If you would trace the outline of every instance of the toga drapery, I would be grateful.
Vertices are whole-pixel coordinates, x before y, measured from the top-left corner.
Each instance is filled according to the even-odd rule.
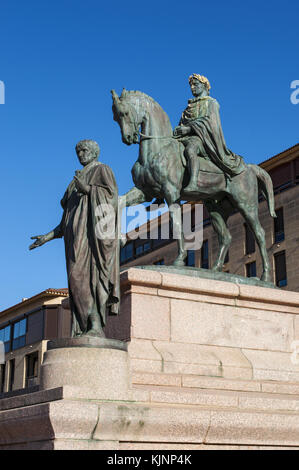
[[[189,126],[192,130],[192,136],[197,136],[199,139],[199,149],[204,151],[206,157],[207,157],[227,174],[231,176],[241,173],[245,168],[245,164],[242,157],[232,152],[227,148],[223,134],[221,124],[219,112],[219,104],[215,99],[209,96],[199,97],[189,100],[188,106],[182,114],[180,125]],[[188,136],[182,140],[188,141]]]
[[[64,238],[69,290],[70,306],[82,332],[86,331],[88,324],[88,318],[91,313],[98,313],[105,326],[106,304],[109,312],[117,315],[119,308],[119,254],[118,231],[118,189],[113,172],[107,165],[93,161],[76,174],[90,186],[90,191],[88,195],[80,194],[77,190],[73,179],[69,185],[61,202],[64,212],[61,224],[61,231]],[[108,214],[108,229],[114,231],[114,236],[107,239],[99,238],[99,233],[96,226],[107,219],[107,203],[113,208],[114,214]]]

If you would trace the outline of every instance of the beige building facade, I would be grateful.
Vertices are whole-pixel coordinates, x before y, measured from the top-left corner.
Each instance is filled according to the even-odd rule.
[[[67,289],[48,289],[5,310],[0,313],[0,340],[4,342],[5,348],[5,364],[0,364],[0,395],[6,393],[25,388],[29,388],[36,387],[39,382],[39,377],[40,367],[47,344],[47,340],[69,335],[70,329],[70,316],[68,312],[61,308],[61,302],[68,294]]]

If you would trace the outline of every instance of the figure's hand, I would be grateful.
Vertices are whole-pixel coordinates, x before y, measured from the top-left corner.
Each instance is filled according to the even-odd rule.
[[[85,194],[89,194],[90,190],[89,184],[88,186],[83,179],[77,175],[74,178],[76,188],[79,193]]]
[[[33,240],[35,239],[36,241],[29,246],[29,250],[32,250],[40,246],[41,246],[48,241],[48,239],[46,235],[41,235],[37,236],[34,236],[30,238]]]
[[[192,129],[188,126],[179,126],[175,128],[173,133],[174,137],[178,137],[177,138],[185,136],[189,134],[190,134],[191,130]]]

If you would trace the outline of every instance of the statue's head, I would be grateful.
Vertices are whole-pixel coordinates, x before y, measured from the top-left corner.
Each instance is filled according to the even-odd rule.
[[[100,153],[100,149],[98,143],[92,140],[83,140],[79,142],[78,142],[76,146],[76,152],[79,160],[82,165],[85,166],[89,163],[93,161],[98,159]]]
[[[113,105],[112,107],[114,120],[119,124],[121,130],[122,136],[122,140],[125,144],[129,145],[138,143],[139,125],[137,114],[137,112],[133,110],[132,104],[130,104],[129,99],[132,93],[124,89],[120,97],[113,89],[111,92],[113,100]]]
[[[209,80],[205,77],[195,73],[189,76],[189,82],[193,96],[199,96],[203,94],[208,94],[209,96],[211,86]]]

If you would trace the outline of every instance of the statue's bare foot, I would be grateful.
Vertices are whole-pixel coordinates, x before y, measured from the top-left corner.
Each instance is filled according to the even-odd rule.
[[[105,334],[102,328],[101,329],[91,328],[91,329],[82,334],[82,336],[86,336],[101,337],[105,338]]]
[[[99,313],[91,313],[89,316],[88,321],[87,328],[83,335],[82,336],[104,337],[105,337],[105,334],[103,330],[102,324]]]

